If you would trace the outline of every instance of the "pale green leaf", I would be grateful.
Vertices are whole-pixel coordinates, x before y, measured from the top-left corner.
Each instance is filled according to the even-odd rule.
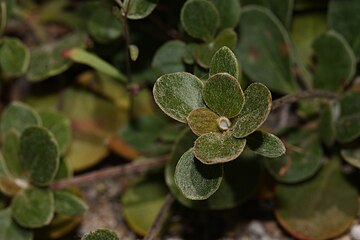
[[[285,154],[286,150],[286,149],[282,141],[276,136],[270,133],[265,132],[261,131],[256,131],[250,135],[249,134],[246,138],[248,147],[257,154],[270,158],[279,157],[284,154]]]
[[[9,130],[3,139],[2,151],[6,164],[7,167],[12,176],[19,176],[23,173],[23,169],[21,165],[19,156],[20,142],[20,136],[18,132],[14,129]]]
[[[12,219],[11,210],[11,208],[7,208],[0,211],[0,239],[7,240],[32,240],[33,238],[33,234],[31,230],[21,227]]]
[[[227,73],[231,75],[236,78],[238,78],[239,74],[239,65],[236,57],[232,51],[227,47],[226,46],[221,48],[213,55],[212,60],[211,60],[209,72],[210,76],[219,73]]]
[[[11,77],[16,77],[20,76],[25,73],[29,65],[30,58],[30,54],[28,49],[19,39],[15,38],[4,38],[0,44],[0,66],[3,74],[7,75]]]
[[[186,49],[187,51],[186,46],[184,42],[177,40],[173,40],[167,42],[157,49],[152,61],[152,67],[156,68],[158,70],[163,74],[177,72],[181,72],[185,71],[185,67],[183,63],[183,58],[185,55]]]
[[[65,190],[54,191],[55,208],[55,212],[60,214],[64,214],[68,216],[73,217],[86,211],[88,208],[85,202],[81,199],[72,193]]]
[[[228,1],[220,0],[210,0],[214,5],[218,11],[220,19],[219,29],[221,30],[227,28],[232,28],[236,26],[239,21],[241,9],[239,2],[239,0],[226,0]]]
[[[106,229],[98,229],[94,231],[86,234],[80,239],[83,240],[119,240],[119,239],[116,234],[116,233],[110,230]]]
[[[123,13],[127,18],[135,20],[144,18],[151,14],[154,9],[156,8],[157,4],[157,0],[124,0],[122,10],[123,8]]]

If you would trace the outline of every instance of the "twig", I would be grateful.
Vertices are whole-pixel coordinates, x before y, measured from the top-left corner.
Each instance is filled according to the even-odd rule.
[[[171,207],[174,201],[174,200],[173,196],[169,193],[166,198],[164,203],[158,214],[151,227],[144,238],[144,240],[152,240],[156,239],[157,236],[161,230],[162,227],[169,212],[169,210]]]
[[[300,100],[306,99],[319,98],[333,99],[337,98],[337,94],[332,92],[321,90],[311,90],[307,91],[303,91],[296,93],[292,95],[288,95],[281,98],[277,99],[272,102],[272,110],[274,110],[284,105],[294,103]]]
[[[122,176],[131,174],[140,173],[152,169],[163,167],[167,161],[169,157],[162,157],[160,158],[150,159],[142,161],[137,161],[124,165],[113,167],[106,168],[74,177],[73,178],[57,181],[52,183],[49,187],[54,190],[62,189],[73,186],[78,185],[87,184],[90,182],[97,181],[108,178],[118,176]]]

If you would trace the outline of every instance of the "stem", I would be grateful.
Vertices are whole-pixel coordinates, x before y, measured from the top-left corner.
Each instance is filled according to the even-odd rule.
[[[52,183],[49,187],[50,189],[55,190],[62,189],[78,185],[88,184],[89,182],[98,181],[104,179],[106,179],[117,176],[123,176],[132,174],[139,173],[152,169],[163,167],[167,161],[169,157],[159,157],[161,158],[149,159],[145,161],[129,163],[129,164],[113,167],[106,168],[74,177],[69,179],[60,180]]]
[[[144,240],[152,240],[157,239],[157,236],[161,230],[162,227],[168,215],[170,209],[174,201],[174,200],[173,196],[169,193],[166,198],[164,203],[158,214],[151,227],[144,238]]]
[[[277,99],[272,102],[272,110],[274,110],[287,104],[295,103],[296,102],[300,100],[307,99],[318,98],[333,99],[337,98],[337,94],[332,92],[321,90],[310,90],[308,91],[304,91],[298,92],[294,94],[285,96],[281,98]]]

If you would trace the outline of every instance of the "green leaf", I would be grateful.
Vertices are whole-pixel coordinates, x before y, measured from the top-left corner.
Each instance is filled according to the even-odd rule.
[[[356,188],[350,184],[342,173],[340,164],[337,159],[331,159],[330,161],[316,177],[309,181],[293,185],[281,185],[276,188],[276,197],[275,204],[276,216],[282,226],[295,237],[301,239],[332,239],[342,234],[352,225],[354,220],[357,215],[358,207],[358,194]]]
[[[185,55],[186,50],[186,46],[184,42],[177,40],[171,40],[173,41],[169,41],[164,44],[159,48],[157,50],[152,61],[152,67],[155,68],[160,71],[161,75],[162,74],[177,72],[181,72],[185,71],[185,67],[183,62],[183,58]]]
[[[218,73],[209,78],[205,83],[203,90],[203,98],[207,106],[216,113],[221,116],[224,116],[228,118],[232,118],[238,115],[242,109],[244,105],[244,94],[239,83],[237,79],[226,73]]]
[[[23,75],[26,71],[29,65],[30,58],[30,54],[28,49],[19,39],[15,38],[3,38],[0,47],[0,66],[3,74],[12,77],[17,77]]]
[[[219,14],[215,6],[210,2],[206,0],[188,0],[183,6],[181,10],[180,20],[185,31],[191,36],[195,38],[201,39],[205,41],[209,41],[212,40],[215,33],[219,25],[220,19]]]
[[[5,177],[9,174],[8,171],[6,164],[6,163],[2,154],[0,152],[0,177]]]
[[[35,126],[26,129],[22,134],[20,140],[20,157],[22,165],[29,173],[29,176],[33,184],[41,186],[45,186],[49,184],[54,178],[58,169],[59,163],[59,153],[58,146],[53,134],[44,128]]]
[[[67,158],[61,158],[59,163],[59,167],[55,177],[54,180],[58,180],[71,178],[73,175],[73,171],[70,166],[69,162]]]
[[[360,27],[360,17],[358,13],[360,9],[360,2],[356,0],[345,0],[347,1],[339,0],[331,0],[329,5],[328,16],[328,21],[331,28],[340,33],[341,33],[348,42],[354,51],[354,52],[359,60],[360,54],[360,33],[358,30]],[[348,20],[351,15],[351,21]]]
[[[176,166],[174,178],[176,184],[182,192],[187,199],[194,200],[203,200],[208,198],[218,190],[222,180],[223,170],[223,166],[219,164],[215,165],[207,165],[203,164],[195,158],[194,150],[195,149],[191,148],[183,154]]]
[[[194,149],[196,158],[200,160],[203,164],[215,164],[227,162],[231,161],[237,158],[243,151],[246,144],[246,139],[238,139],[233,137],[230,131],[220,133],[210,133],[202,135],[195,141]]]
[[[180,122],[186,123],[186,118],[193,109],[201,108],[205,107],[203,102],[201,93],[202,93],[203,84],[201,80],[189,73],[183,72],[178,73],[166,74],[157,79],[153,89],[153,93],[155,101],[160,108],[169,116]]]
[[[218,50],[222,47],[225,46],[231,49],[235,48],[237,40],[237,35],[233,29],[225,29],[217,35],[217,37],[213,40],[209,42],[195,46],[193,52],[194,58],[199,65],[204,68],[209,68],[213,56],[216,52]]]
[[[157,0],[124,0],[122,9],[123,9],[124,14],[127,18],[135,20],[144,18],[151,14],[151,12],[155,9],[157,4]]]
[[[322,165],[323,156],[322,149],[320,142],[317,136],[312,131],[296,130],[298,131],[291,132],[287,135],[285,135],[285,141],[288,146],[286,155],[283,155],[277,158],[265,158],[265,164],[268,170],[273,177],[277,180],[281,182],[290,183],[294,183],[302,181],[311,177],[317,172]]]
[[[350,92],[344,95],[340,101],[340,115],[336,125],[337,135],[337,139],[341,142],[345,143],[346,142],[350,142],[354,140],[360,136],[360,108],[358,107],[360,103],[360,93],[354,93]]]
[[[59,147],[60,155],[62,155],[66,153],[70,145],[71,141],[71,134],[72,136],[71,130],[70,121],[68,118],[61,114],[56,112],[44,111],[40,111],[39,114],[42,120],[42,126],[44,127],[51,132],[54,136],[57,142]]]
[[[260,127],[267,118],[271,110],[272,99],[271,94],[268,88],[264,85],[260,83],[252,83],[244,92],[245,98],[245,102],[244,106],[239,114],[233,121],[235,124],[233,128],[233,136],[237,138],[242,138],[247,136],[252,133]]]
[[[350,164],[358,168],[360,168],[360,150],[359,146],[357,142],[354,142],[356,143],[352,146],[341,149],[341,155],[344,160]]]
[[[343,89],[352,79],[355,73],[356,63],[356,59],[352,50],[344,38],[339,34],[333,31],[330,31],[320,36],[315,42],[313,46],[316,56],[317,61],[317,65],[315,69],[314,80],[314,84],[316,88],[324,89],[328,90],[337,91]]]
[[[90,34],[97,42],[103,43],[107,43],[120,37],[123,31],[122,29],[122,25],[118,19],[112,13],[110,8],[104,7],[104,4],[98,4],[93,10],[90,15],[87,23],[87,27]]]
[[[121,197],[121,207],[126,221],[129,225],[133,231],[140,235],[144,236],[148,231],[151,227],[154,221],[165,201],[168,191],[164,183],[162,174],[153,174],[149,175],[143,176],[141,178],[137,178],[136,181],[126,188]]]
[[[11,208],[6,208],[8,209],[1,210],[0,213],[0,239],[13,240],[32,240],[33,238],[33,234],[31,230],[24,228],[20,227],[12,218],[11,212]]]
[[[110,230],[104,229],[98,229],[94,231],[84,235],[81,239],[82,240],[119,240],[119,239],[116,234],[116,233]]]
[[[86,211],[88,208],[85,202],[81,199],[72,193],[65,190],[54,191],[55,208],[55,212],[60,214],[64,214],[68,216],[73,217]]]
[[[27,228],[38,228],[49,224],[51,221],[54,215],[55,206],[54,201],[54,197],[52,192],[46,189],[34,188],[29,188],[19,193],[13,198],[12,205],[12,215],[16,222],[20,225]]]
[[[256,131],[250,135],[246,137],[248,147],[257,154],[270,158],[280,157],[281,155],[285,154],[286,150],[284,145],[282,141],[276,136],[270,133],[265,132],[261,131]]]
[[[85,36],[82,34],[75,34],[71,35],[68,35],[54,42],[49,43],[38,46],[30,49],[30,63],[27,75],[29,81],[34,82],[38,82],[59,74],[67,70],[71,66],[71,61],[63,56],[63,51],[76,47],[84,47],[85,43]]]
[[[213,3],[219,14],[220,20],[219,29],[221,30],[227,28],[232,28],[236,26],[239,21],[241,9],[240,5],[238,0],[229,0],[225,1],[221,0],[209,0]]]
[[[319,132],[321,139],[327,146],[331,146],[334,144],[336,136],[336,120],[340,111],[338,101],[333,101],[335,102],[326,105],[322,107],[323,109],[322,113],[321,114],[319,125]]]
[[[80,48],[72,48],[67,50],[62,54],[66,57],[70,59],[75,62],[87,65],[102,73],[106,74],[121,82],[127,82],[127,79],[125,75],[112,65],[100,58],[96,55],[85,50]]]
[[[218,127],[217,119],[220,117],[210,110],[206,108],[199,108],[192,111],[191,111],[187,118],[187,120],[188,124],[191,129],[196,135],[200,136],[207,133],[214,132],[219,132],[220,130]]]
[[[239,74],[239,65],[235,55],[234,54],[227,46],[220,48],[214,55],[211,60],[209,72],[210,76],[214,75],[218,73],[227,73],[231,75],[236,78],[238,78]]]
[[[8,169],[12,176],[19,176],[23,173],[23,169],[21,165],[19,156],[20,142],[20,137],[19,133],[15,130],[11,128],[4,137],[2,148],[2,152]]]
[[[244,71],[253,81],[257,81],[263,83],[271,89],[281,93],[290,93],[295,92],[298,88],[291,70],[292,60],[289,36],[282,25],[270,11],[264,8],[255,6],[250,6],[243,9],[239,26],[239,41],[235,52],[239,58]],[[256,23],[256,28],[252,26]]]
[[[41,125],[41,119],[38,115],[33,109],[26,105],[20,102],[14,101],[6,108],[2,114],[1,119],[1,131],[3,135],[7,135],[5,134],[12,129],[14,129],[21,133],[28,127],[34,125]]]

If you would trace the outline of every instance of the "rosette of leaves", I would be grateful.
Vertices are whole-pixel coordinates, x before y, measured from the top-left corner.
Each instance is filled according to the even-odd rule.
[[[11,204],[4,209],[0,211],[0,222],[6,223],[0,225],[0,239],[33,239],[33,233],[31,229],[40,228],[49,225],[55,216],[64,215],[71,217],[75,216],[86,210],[86,204],[79,198],[68,191],[64,190],[55,191],[47,188],[54,180],[71,177],[71,173],[63,157],[69,146],[71,138],[70,131],[70,121],[58,113],[52,112],[37,112],[25,104],[18,102],[13,102],[3,111],[1,119],[1,132],[3,137],[3,141],[0,158],[0,190],[3,194],[12,199]]]
[[[155,100],[159,107],[168,115],[178,121],[188,124],[191,129],[198,137],[195,141],[194,146],[184,153],[177,164],[175,172],[175,182],[186,197],[193,200],[203,200],[209,198],[219,187],[222,180],[223,168],[222,164],[234,160],[240,156],[246,146],[256,153],[260,155],[272,158],[280,156],[285,153],[285,148],[281,140],[273,134],[257,130],[266,119],[271,109],[271,94],[265,85],[258,83],[253,83],[243,92],[237,78],[239,70],[237,59],[231,50],[227,47],[223,47],[215,53],[210,66],[210,78],[204,82],[192,74],[184,72],[165,74],[156,80],[153,91]]]

